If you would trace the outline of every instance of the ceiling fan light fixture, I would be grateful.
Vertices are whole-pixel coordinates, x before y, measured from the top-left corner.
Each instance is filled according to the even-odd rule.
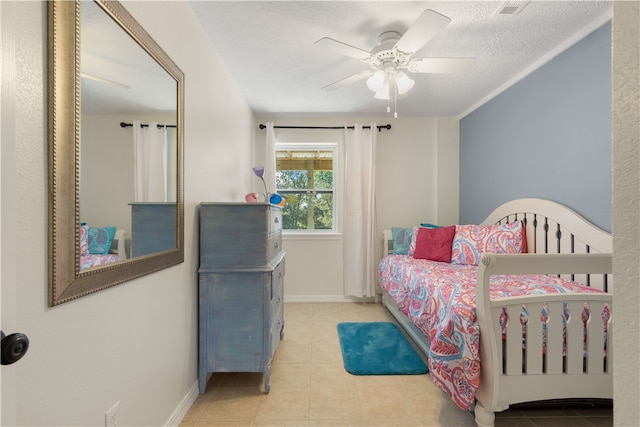
[[[386,82],[386,76],[385,72],[381,70],[377,70],[372,76],[367,79],[367,86],[371,91],[376,92],[380,91],[384,86]]]
[[[381,89],[375,93],[374,98],[384,100],[390,100],[390,85],[388,81],[386,81]]]
[[[395,80],[398,90],[398,95],[403,95],[410,91],[413,87],[415,85],[415,81],[407,76],[405,73],[400,71],[396,75]]]

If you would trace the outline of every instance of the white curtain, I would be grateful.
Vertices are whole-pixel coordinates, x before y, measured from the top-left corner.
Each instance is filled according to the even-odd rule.
[[[134,119],[133,123],[134,153],[135,202],[168,202],[167,185],[169,173],[167,169],[168,164],[167,143],[167,131],[165,126],[158,127],[158,122],[150,122],[147,127],[142,127],[140,121]]]
[[[362,124],[355,124],[353,130],[345,129],[345,191],[344,195],[345,213],[343,244],[343,275],[345,290],[345,295],[357,297],[372,297],[376,295],[378,253],[375,190],[375,168],[376,160],[377,128],[376,123],[372,123],[370,129],[363,129]]]
[[[178,158],[177,133],[177,127],[165,127],[166,135],[166,160],[165,164],[166,170],[166,202],[177,202],[177,190]]]
[[[276,193],[276,161],[275,156],[276,136],[273,123],[270,122],[265,123],[266,129],[266,140],[265,151],[264,168],[265,166],[264,178],[268,191],[272,193]]]

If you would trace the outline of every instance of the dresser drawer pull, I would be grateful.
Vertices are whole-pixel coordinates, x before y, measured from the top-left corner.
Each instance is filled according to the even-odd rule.
[[[279,272],[278,277],[278,279],[282,278],[282,272]]]
[[[274,242],[274,248],[276,248],[277,249],[279,245],[278,242]]]
[[[275,217],[274,219],[274,223],[277,224],[279,223],[279,221],[278,217]]]

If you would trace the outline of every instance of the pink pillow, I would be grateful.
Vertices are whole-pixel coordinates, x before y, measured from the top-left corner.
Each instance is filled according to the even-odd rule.
[[[426,259],[428,260],[451,263],[452,245],[453,240],[456,230],[456,225],[438,228],[425,228],[421,227],[417,230],[415,250],[413,256],[416,259]]]
[[[416,245],[416,241],[418,230],[420,228],[434,229],[435,228],[441,228],[441,226],[436,225],[428,223],[421,223],[420,227],[415,227],[414,227],[410,243],[407,254],[409,256],[413,256],[415,251]]]
[[[452,250],[451,263],[465,265],[478,265],[482,253],[510,254],[515,253],[523,253],[526,246],[526,240],[523,226],[521,221],[515,221],[510,223],[499,225],[484,226],[474,225],[460,225],[456,227]]]

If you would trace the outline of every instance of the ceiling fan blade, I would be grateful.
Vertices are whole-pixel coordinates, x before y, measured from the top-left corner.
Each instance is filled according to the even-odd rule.
[[[362,60],[364,60],[370,57],[370,53],[361,49],[333,39],[326,37],[324,37],[313,44],[321,47],[341,54],[347,56]]]
[[[415,73],[450,74],[467,73],[476,62],[476,58],[416,58],[411,60],[406,67],[410,72]]]
[[[86,73],[81,73],[81,78],[83,78],[103,83],[112,85],[126,89],[130,89],[130,86],[113,80],[111,80]]]
[[[451,19],[427,8],[409,28],[395,45],[398,50],[406,54],[413,54],[436,35],[451,22]]]
[[[373,75],[374,71],[368,70],[367,71],[363,71],[333,83],[326,86],[322,87],[323,90],[328,90],[330,91],[335,90],[347,85],[369,77]]]

